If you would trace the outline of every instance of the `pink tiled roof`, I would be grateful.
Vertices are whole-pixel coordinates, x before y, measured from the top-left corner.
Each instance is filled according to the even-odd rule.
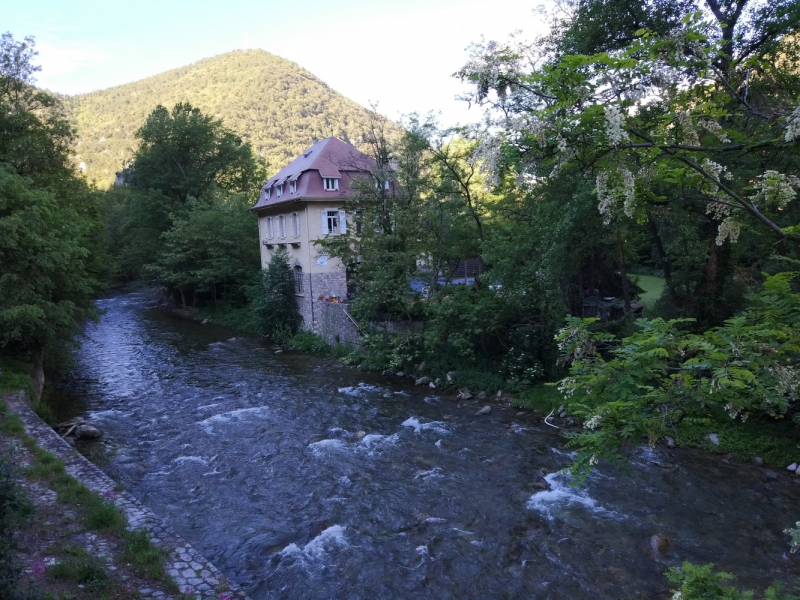
[[[287,194],[285,189],[283,196],[278,197],[273,188],[270,198],[266,198],[265,190],[275,185],[286,184],[290,181],[296,181],[305,171],[318,171],[321,177],[330,177],[343,178],[352,177],[361,172],[367,173],[374,161],[369,157],[352,146],[335,137],[328,137],[315,143],[265,183],[262,187],[262,192],[258,202],[251,210],[255,210],[276,204],[294,200],[318,198],[316,194],[309,194],[308,186],[304,185],[302,190],[298,189],[296,194]],[[326,199],[331,198],[329,194],[318,196]]]

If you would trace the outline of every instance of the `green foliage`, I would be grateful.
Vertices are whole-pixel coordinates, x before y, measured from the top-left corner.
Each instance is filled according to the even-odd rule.
[[[102,234],[98,213],[98,194],[74,174],[70,153],[72,133],[55,98],[32,87],[32,75],[38,68],[29,63],[35,55],[32,39],[17,43],[10,34],[4,34],[0,46],[0,165],[0,320],[0,353],[40,363],[46,347],[71,342],[80,321],[92,315],[91,297],[105,271],[102,249]]]
[[[207,115],[214,115],[277,170],[297,156],[315,140],[333,135],[356,142],[368,123],[368,111],[334,91],[312,74],[290,61],[260,50],[248,50],[227,53],[135,82],[65,99],[76,127],[81,160],[86,164],[86,175],[104,187],[112,185],[115,173],[131,159],[136,146],[135,133],[157,105],[169,107],[186,101]]]
[[[670,582],[679,585],[679,589],[673,589],[673,598],[677,600],[748,600],[754,597],[754,591],[739,591],[733,586],[726,583],[734,579],[733,574],[726,572],[713,572],[714,564],[696,565],[685,561],[681,567],[671,567],[665,575]],[[800,596],[785,593],[782,583],[776,582],[764,591],[764,600],[797,600]]]
[[[4,456],[0,458],[0,597],[10,600],[23,600],[26,596],[18,590],[18,584],[21,574],[21,567],[18,560],[17,554],[19,546],[15,533],[32,511],[32,505],[17,482],[13,471],[12,464],[8,458]]]
[[[56,579],[68,580],[77,584],[88,585],[92,590],[107,584],[108,577],[103,560],[92,555],[82,547],[72,546],[65,546],[60,549],[67,556],[48,568],[47,572],[52,577]]]
[[[287,344],[290,349],[307,354],[312,354],[324,356],[330,355],[332,351],[331,346],[326,343],[321,337],[308,331],[299,331],[290,338]]]
[[[564,398],[554,385],[538,384],[525,391],[520,397],[514,400],[514,405],[521,408],[536,410],[546,415],[560,406],[564,404]]]
[[[151,536],[148,530],[143,527],[132,531],[123,532],[124,546],[123,559],[130,562],[138,576],[164,580],[167,576],[164,565],[166,553],[152,543]]]
[[[642,436],[647,436],[652,444],[683,422],[687,424],[708,422],[709,417],[724,411],[733,420],[746,420],[749,416],[782,417],[800,390],[797,360],[800,353],[800,295],[792,292],[790,283],[795,274],[783,273],[766,278],[763,291],[753,296],[749,308],[723,325],[699,335],[682,331],[683,320],[637,320],[639,331],[617,343],[612,335],[590,331],[596,319],[570,318],[558,337],[562,351],[562,360],[571,363],[570,374],[559,386],[568,398],[577,391],[579,398],[570,404],[570,410],[586,420],[584,432],[572,435],[571,443],[579,447],[572,470],[583,477],[601,456],[617,464],[623,464],[621,449],[628,442],[638,443]],[[604,345],[608,359],[597,350]]]
[[[294,293],[295,289],[293,275],[289,262],[288,252],[283,248],[279,248],[273,255],[267,268],[261,272],[259,281],[251,285],[247,292],[251,307],[256,317],[257,329],[258,333],[269,337],[277,343],[286,343],[297,331],[300,320]]]
[[[194,108],[188,103],[177,103],[171,112],[161,105],[157,106],[136,133],[139,144],[130,166],[129,180],[131,186],[143,189],[154,189],[185,204],[189,197],[200,198],[215,184],[221,188],[234,193],[246,193],[257,187],[265,178],[265,172],[259,167],[248,144],[243,143],[240,137],[224,127],[222,121],[209,116],[204,116],[198,108]]]
[[[244,304],[243,286],[258,268],[259,260],[258,246],[254,241],[256,234],[256,218],[247,211],[247,202],[239,195],[208,194],[201,200],[190,200],[187,204],[187,210],[173,216],[171,227],[161,235],[161,248],[153,263],[145,267],[145,272],[149,273],[172,289],[178,290],[184,309],[187,305],[187,295],[201,293],[216,306],[223,299],[230,304]]]
[[[790,551],[793,553],[797,552],[800,547],[800,522],[797,522],[793,528],[787,528],[784,532],[790,535],[791,538],[790,543]]]

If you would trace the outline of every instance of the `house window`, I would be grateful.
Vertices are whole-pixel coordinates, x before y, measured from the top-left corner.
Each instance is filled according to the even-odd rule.
[[[294,237],[300,237],[300,232],[299,213],[295,212],[290,215],[290,225],[291,235]]]
[[[265,199],[270,199],[271,191],[271,187],[269,187],[264,190],[265,192]]]
[[[277,197],[281,197],[283,192],[283,184],[276,186],[276,191]]]
[[[295,293],[301,295],[304,293],[303,271],[301,265],[296,265],[293,270],[293,274],[295,289]]]
[[[297,189],[297,181],[295,180],[291,181],[290,182],[290,193],[296,193]]]
[[[284,238],[286,237],[286,228],[285,219],[284,215],[279,215],[277,218],[277,237]]]
[[[338,178],[327,177],[323,177],[324,187],[325,191],[335,191],[339,189],[339,182]]]
[[[274,234],[273,229],[273,221],[272,217],[266,217],[264,220],[264,237],[267,239],[272,239]]]
[[[344,210],[332,209],[326,209],[321,211],[322,221],[322,235],[339,233],[343,234],[347,233],[346,228],[346,216]]]

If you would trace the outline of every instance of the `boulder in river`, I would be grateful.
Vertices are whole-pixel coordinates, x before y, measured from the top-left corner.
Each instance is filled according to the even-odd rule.
[[[467,388],[463,388],[457,397],[458,400],[463,401],[469,400],[473,397],[469,390]]]
[[[77,427],[75,431],[75,436],[80,439],[96,439],[102,437],[102,432],[97,428],[91,425],[85,424]]]
[[[426,385],[430,383],[431,381],[430,377],[424,376],[419,378],[415,381],[415,385],[419,386],[422,385]]]
[[[491,413],[491,408],[488,404],[479,410],[474,414],[479,415],[487,415]]]
[[[651,536],[649,540],[649,544],[655,555],[661,555],[668,550],[672,543],[671,539],[667,536],[659,533]]]
[[[797,463],[793,463],[786,467],[787,471],[791,471],[793,472],[797,471],[798,466]]]
[[[707,436],[707,437],[711,442],[713,444],[717,446],[720,444],[718,435],[716,433],[712,433]]]
[[[453,384],[455,381],[456,373],[455,371],[451,371],[446,374],[446,379],[448,384]]]
[[[487,397],[487,395],[485,391],[481,391],[478,395],[477,398],[479,400],[485,400]]]
[[[751,459],[751,463],[756,466],[762,466],[764,462],[762,458],[760,457],[754,457]]]
[[[675,448],[676,444],[674,439],[670,437],[664,437],[665,441],[668,448]]]

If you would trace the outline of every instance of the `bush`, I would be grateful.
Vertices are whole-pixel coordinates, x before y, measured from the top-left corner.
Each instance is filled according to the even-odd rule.
[[[267,336],[278,344],[284,344],[296,333],[300,322],[300,318],[294,293],[294,285],[293,274],[289,265],[289,256],[285,248],[279,248],[273,255],[267,269],[262,271],[259,276],[259,280],[248,288],[247,293],[255,318],[256,327],[259,334]]]
[[[753,599],[754,591],[741,592],[731,585],[725,584],[735,578],[731,573],[723,572],[713,572],[714,563],[699,566],[685,561],[681,567],[671,567],[665,575],[670,582],[679,584],[679,589],[672,589],[674,600],[749,600]],[[775,582],[764,593],[764,597],[768,600],[800,600],[800,596],[784,593],[782,584]]]
[[[296,351],[308,354],[327,356],[331,354],[331,348],[320,336],[308,331],[300,331],[290,338],[287,344],[289,348]]]

